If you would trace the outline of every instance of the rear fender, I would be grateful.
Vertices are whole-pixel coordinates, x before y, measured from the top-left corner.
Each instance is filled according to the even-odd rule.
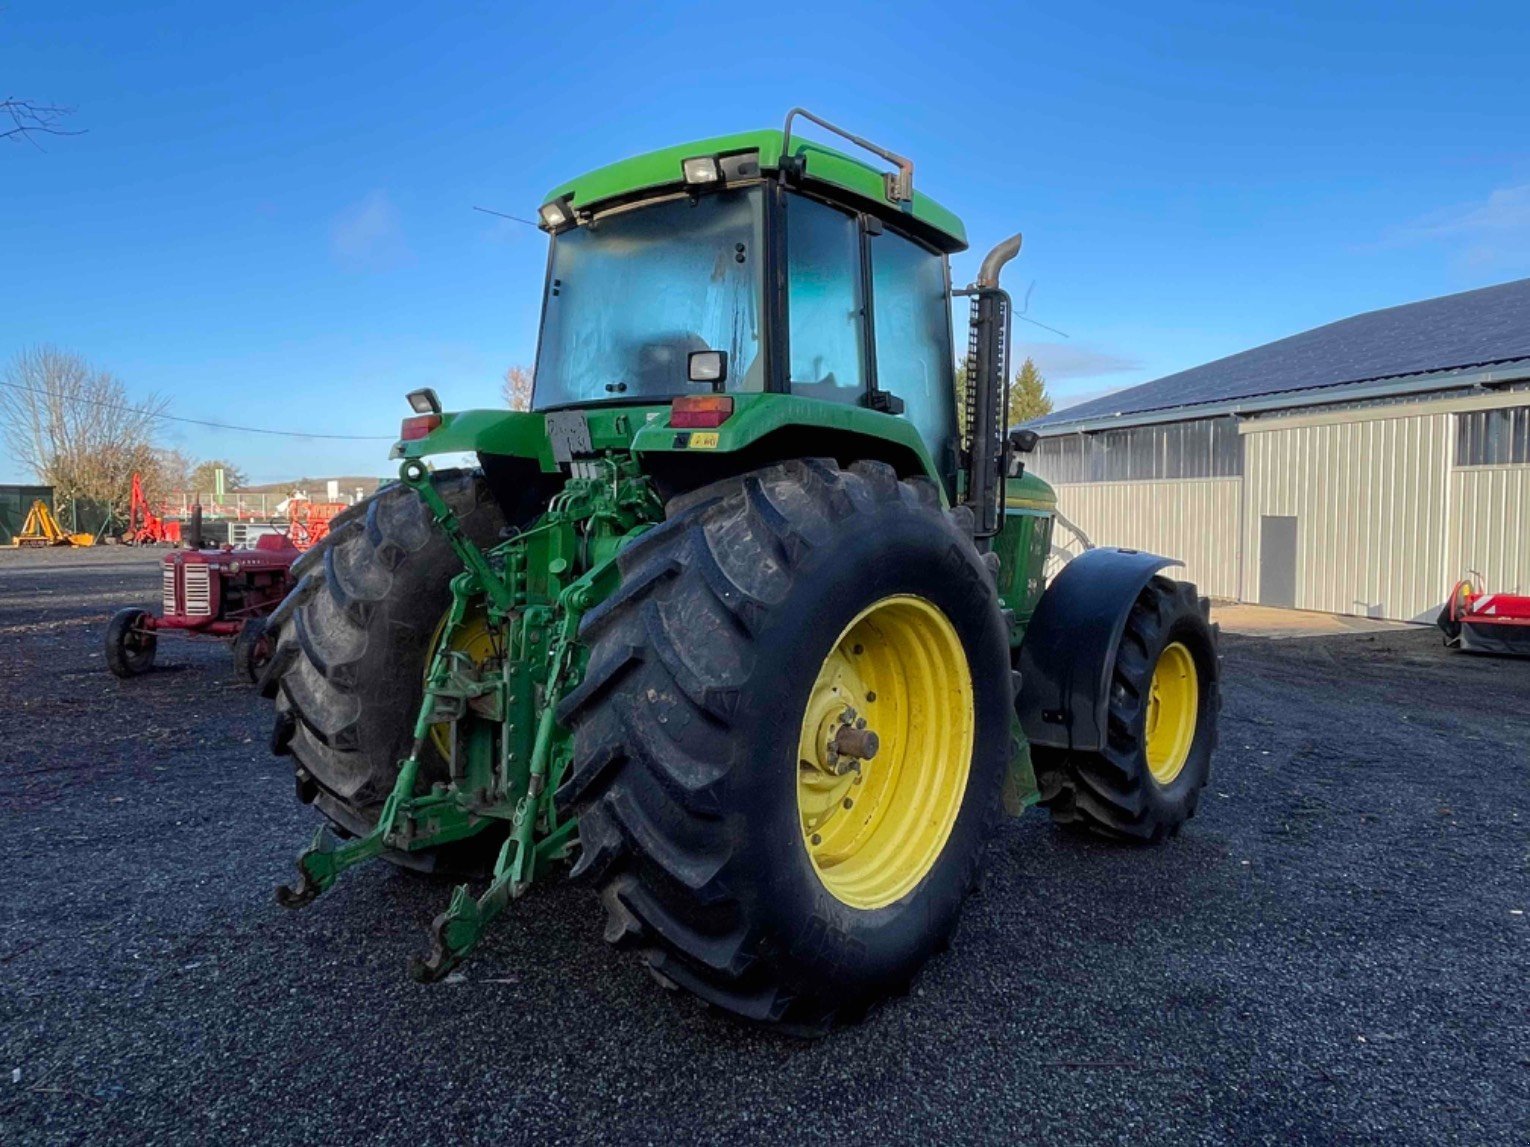
[[[1137,596],[1158,571],[1182,562],[1135,550],[1097,547],[1080,555],[1065,566],[1044,592],[1028,627],[1019,654],[1021,689],[1016,704],[1023,731],[1032,744],[1088,751],[1100,750],[1106,738],[1108,696],[1116,649]]]

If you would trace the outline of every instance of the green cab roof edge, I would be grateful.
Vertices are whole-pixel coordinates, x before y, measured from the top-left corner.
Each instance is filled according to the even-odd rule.
[[[589,211],[608,201],[620,200],[667,187],[683,187],[682,161],[697,156],[758,152],[760,171],[780,171],[784,133],[774,129],[764,129],[696,141],[631,157],[590,171],[553,189],[543,200],[543,204],[568,197],[576,209]],[[915,188],[912,203],[896,204],[887,199],[883,171],[819,143],[793,135],[790,155],[800,161],[806,182],[824,184],[855,197],[884,217],[906,216],[918,222],[948,254],[967,248],[966,228],[956,215]]]

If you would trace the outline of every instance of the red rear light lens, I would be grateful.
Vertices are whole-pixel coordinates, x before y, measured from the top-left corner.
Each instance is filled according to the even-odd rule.
[[[422,439],[441,426],[443,420],[440,414],[433,413],[406,418],[402,421],[400,437],[405,441],[410,441]]]
[[[676,398],[671,405],[670,427],[680,429],[709,429],[719,427],[733,413],[733,397],[711,394]]]

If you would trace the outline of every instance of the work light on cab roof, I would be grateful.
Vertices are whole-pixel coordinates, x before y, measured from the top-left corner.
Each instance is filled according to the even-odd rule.
[[[551,191],[538,209],[549,251],[530,410],[444,411],[431,391],[414,391],[399,442],[400,479],[341,525],[269,622],[278,641],[263,687],[277,708],[273,746],[294,758],[298,792],[347,838],[316,837],[281,903],[305,905],[361,860],[476,872],[487,886],[462,885],[432,927],[433,949],[411,966],[419,979],[440,979],[475,947],[491,920],[561,860],[602,891],[611,941],[637,951],[656,977],[747,1020],[816,1032],[901,989],[953,931],[998,808],[1045,804],[1058,822],[1122,841],[1154,841],[1180,830],[1207,780],[1218,702],[1218,661],[1205,598],[1163,574],[1169,558],[1093,548],[1047,580],[1056,497],[1024,464],[1036,435],[1006,426],[1012,311],[999,275],[1020,250],[1019,235],[994,245],[970,286],[953,289],[948,258],[967,247],[961,220],[917,189],[910,160],[797,108],[782,126],[663,149],[596,169]],[[964,387],[957,395],[951,304],[968,299]],[[800,120],[874,158],[865,163],[794,130]],[[431,471],[427,458],[467,454],[477,468]]]

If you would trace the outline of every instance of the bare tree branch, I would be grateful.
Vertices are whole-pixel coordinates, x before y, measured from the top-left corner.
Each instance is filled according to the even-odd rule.
[[[8,97],[0,101],[0,140],[27,141],[41,148],[34,136],[41,135],[74,136],[84,134],[85,130],[67,130],[61,126],[63,120],[74,113],[75,108],[29,100]],[[6,116],[12,125],[5,129],[3,125]]]

